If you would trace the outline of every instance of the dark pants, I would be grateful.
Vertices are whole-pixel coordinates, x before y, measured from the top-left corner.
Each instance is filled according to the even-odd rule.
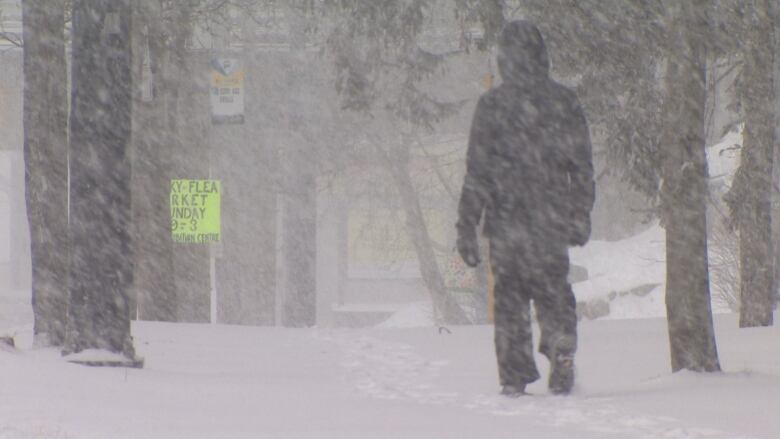
[[[495,340],[501,386],[531,383],[539,378],[533,354],[530,303],[533,299],[541,334],[539,351],[550,359],[555,354],[574,355],[577,346],[576,319],[576,302],[571,286],[568,282],[569,259],[567,247],[536,242],[512,243],[505,240],[491,239],[490,246],[491,264],[495,282],[494,294]]]

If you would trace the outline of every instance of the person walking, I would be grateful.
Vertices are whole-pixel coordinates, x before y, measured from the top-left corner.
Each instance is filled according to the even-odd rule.
[[[524,394],[526,385],[540,378],[533,355],[530,302],[533,301],[541,333],[539,351],[550,360],[549,391],[554,394],[568,394],[574,385],[574,357],[577,347],[576,300],[567,278],[569,269],[568,247],[585,245],[590,235],[590,215],[595,197],[591,144],[587,122],[575,93],[550,78],[548,54],[541,34],[536,26],[526,20],[507,23],[499,38],[498,67],[503,82],[480,97],[474,115],[469,138],[465,177],[458,209],[457,248],[465,263],[473,268],[480,263],[477,229],[484,214],[483,234],[489,239],[489,256],[495,283],[495,344],[502,394],[515,397]]]

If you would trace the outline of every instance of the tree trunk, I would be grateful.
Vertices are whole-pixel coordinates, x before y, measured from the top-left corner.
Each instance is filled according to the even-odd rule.
[[[65,2],[61,0],[40,1],[36,0],[24,0],[22,4],[24,32],[24,144],[27,210],[31,243],[32,271],[32,302],[34,314],[34,329],[36,344],[60,346],[64,343],[67,302],[68,236],[67,174],[68,170],[67,109],[67,72],[64,34],[65,20]]]
[[[128,292],[132,284],[133,261],[129,230],[131,213],[130,180],[130,159],[127,153],[130,140],[132,97],[130,22],[129,0],[78,0],[74,2],[73,21],[72,106],[70,124],[71,153],[70,230],[72,249],[70,264],[69,309],[64,354],[79,352],[88,349],[103,349],[122,354],[129,359],[136,359],[130,332]]]
[[[732,212],[737,215],[740,238],[740,327],[771,326],[773,321],[774,293],[775,289],[774,278],[773,243],[771,225],[772,175],[773,167],[773,151],[775,144],[774,110],[773,55],[774,25],[769,0],[754,0],[751,9],[746,53],[742,96],[746,115],[740,173],[743,178],[735,179],[734,194],[730,197],[739,207]]]
[[[151,95],[142,100],[141,87],[135,87],[132,174],[133,236],[135,267],[134,279],[140,319],[156,321],[177,321],[177,300],[173,272],[173,247],[170,223],[170,204],[171,158],[170,143],[165,140],[168,133],[163,124],[165,120],[163,85],[170,86],[162,81],[168,71],[159,0],[146,0],[135,4],[137,20],[133,23],[135,83],[139,84],[144,76],[144,59],[148,61],[148,72],[152,85]]]
[[[780,28],[780,8],[775,8],[772,12],[774,13],[773,24],[773,38],[772,42],[773,60],[772,73],[773,71],[773,91],[775,98],[773,106],[774,116],[774,128],[775,144],[773,148],[773,163],[780,163],[780,98],[780,64],[780,31],[776,30]],[[780,166],[773,166],[773,181],[772,200],[773,205],[772,216],[772,236],[777,237],[780,233],[780,189]],[[780,239],[774,239],[773,244],[774,266],[774,283],[775,289],[774,302],[780,300],[780,291],[777,290],[780,285]]]
[[[720,369],[713,327],[708,274],[706,205],[708,172],[705,151],[704,125],[706,61],[704,41],[707,29],[703,11],[707,2],[699,1],[679,2],[672,26],[671,40],[675,49],[669,56],[666,83],[666,95],[665,112],[668,116],[663,143],[662,185],[661,194],[666,236],[667,256],[666,303],[672,367],[673,371],[684,369],[699,371],[716,371]]]
[[[388,164],[393,180],[398,189],[403,208],[405,213],[407,232],[414,246],[418,259],[423,280],[432,298],[436,322],[442,323],[455,324],[461,325],[471,323],[461,307],[447,291],[444,279],[439,268],[434,249],[420,204],[419,197],[408,171],[406,161],[389,159]]]

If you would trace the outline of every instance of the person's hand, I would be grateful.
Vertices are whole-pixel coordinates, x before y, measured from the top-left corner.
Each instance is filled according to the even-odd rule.
[[[476,232],[474,229],[467,230],[459,229],[458,231],[457,246],[458,251],[465,264],[470,267],[476,267],[481,261],[479,255],[479,247]]]
[[[575,215],[570,224],[570,228],[569,245],[574,246],[583,246],[588,242],[591,232],[591,225],[590,216],[588,212]]]

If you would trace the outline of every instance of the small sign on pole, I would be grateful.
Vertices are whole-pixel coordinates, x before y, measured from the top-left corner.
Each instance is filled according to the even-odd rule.
[[[201,244],[216,243],[220,241],[221,225],[221,182],[217,180],[195,180],[180,179],[171,181],[170,196],[171,222],[172,238],[175,243],[192,243]]]
[[[212,123],[217,124],[244,124],[244,68],[237,59],[215,59],[211,61],[210,78],[210,95]]]

